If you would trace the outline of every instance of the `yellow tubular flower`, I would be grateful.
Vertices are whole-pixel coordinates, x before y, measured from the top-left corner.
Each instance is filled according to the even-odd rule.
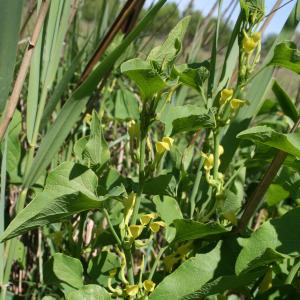
[[[131,297],[135,296],[138,292],[139,288],[138,285],[128,285],[125,287],[125,291],[127,295]]]
[[[162,142],[166,143],[170,146],[168,147],[171,148],[173,144],[174,140],[173,138],[169,137],[163,137]]]
[[[220,104],[224,104],[232,98],[233,94],[233,89],[228,89],[226,88],[222,90],[221,93],[220,100]]]
[[[142,233],[144,226],[142,225],[130,225],[128,228],[129,233],[130,237],[133,237],[131,238],[135,239]]]
[[[159,231],[161,227],[165,227],[167,225],[163,222],[161,221],[157,221],[152,223],[151,222],[150,227],[151,231],[155,233]]]
[[[133,193],[130,193],[126,199],[125,198],[123,204],[125,208],[124,215],[124,224],[128,224],[130,219],[133,212],[133,208],[136,200],[136,194],[132,192]]]
[[[140,223],[143,225],[148,225],[151,220],[157,218],[157,214],[155,213],[149,213],[151,214],[146,214],[140,217]]]
[[[244,100],[236,99],[232,99],[230,103],[230,105],[233,110],[236,110],[246,103],[245,102]]]
[[[170,151],[170,147],[168,143],[164,142],[162,142],[158,141],[157,143],[156,141],[156,149],[157,153],[162,154],[166,151]]]
[[[261,41],[261,32],[256,32],[252,34],[252,39],[257,43]]]
[[[144,289],[148,292],[152,292],[154,289],[156,285],[152,280],[145,280],[143,283],[143,285]]]
[[[171,148],[173,144],[174,141],[175,140],[170,137],[163,137],[162,141],[157,141],[156,144],[156,149],[157,153],[162,154],[166,151],[170,151]]]

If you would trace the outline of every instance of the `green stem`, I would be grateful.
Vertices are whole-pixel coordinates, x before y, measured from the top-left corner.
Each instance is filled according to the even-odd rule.
[[[190,212],[190,218],[192,219],[193,217],[196,204],[196,202],[195,200],[198,192],[199,186],[202,176],[202,172],[201,170],[203,165],[204,159],[205,158],[201,157],[200,160],[197,170],[197,174],[194,183],[190,200],[191,211]]]
[[[146,138],[146,136],[145,136],[141,139],[140,146],[140,151],[139,170],[139,183],[137,195],[135,204],[133,214],[131,221],[131,224],[136,224],[138,214],[141,201],[141,196],[143,192],[144,182],[144,174],[145,158]]]
[[[114,228],[112,224],[107,210],[104,207],[104,210],[103,210],[109,226],[111,231],[114,236],[114,237],[116,240],[117,243],[121,248],[122,244],[122,243]]]
[[[42,235],[42,231],[39,227],[38,232],[38,253],[39,271],[39,277],[40,283],[42,286],[44,282],[43,273],[43,244]]]
[[[219,146],[220,142],[219,131],[217,130],[213,132],[214,146],[214,158],[213,175],[213,179],[216,180],[217,180],[218,176],[219,160]]]
[[[134,284],[134,280],[133,265],[133,258],[131,253],[131,249],[129,248],[124,247],[125,259],[126,257],[127,273],[129,282],[132,286]]]
[[[166,247],[161,248],[157,256],[151,269],[150,273],[148,277],[149,280],[151,280],[155,272],[161,257],[166,249],[167,249],[168,246],[164,246]]]
[[[2,153],[1,172],[1,184],[0,205],[0,234],[4,231],[4,227],[5,209],[5,198],[6,178],[6,174],[7,154],[7,132],[4,137]],[[0,288],[3,284],[4,268],[4,247],[3,243],[0,243],[0,258],[1,256],[0,263]]]
[[[219,152],[220,138],[220,134],[219,129],[216,129],[213,133],[214,150],[213,157],[214,155],[213,175],[213,179],[215,182],[216,185],[217,183],[218,178],[219,158]],[[216,192],[217,194],[217,188],[215,185],[214,187],[210,186],[209,188],[207,206],[209,207],[208,209],[208,213],[204,216],[204,220],[208,220],[210,216],[214,213],[217,207]]]
[[[300,259],[292,268],[286,279],[285,284],[292,284],[293,281],[296,275],[299,270],[300,266]]]

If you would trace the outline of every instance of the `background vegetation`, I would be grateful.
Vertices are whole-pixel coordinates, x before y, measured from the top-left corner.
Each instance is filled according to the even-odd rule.
[[[0,299],[270,299],[299,299],[300,258],[299,159],[300,154],[299,115],[300,89],[299,80],[300,64],[298,23],[300,19],[300,1],[294,0],[293,7],[280,33],[275,36],[264,36],[271,19],[286,3],[275,0],[272,13],[266,13],[263,0],[230,1],[226,7],[221,0],[215,1],[207,15],[195,9],[191,0],[183,12],[175,4],[160,0],[147,9],[143,0],[118,1],[86,0],[2,0],[0,4],[0,135],[1,147],[0,232]],[[231,19],[232,9],[238,6],[241,11],[236,21]]]

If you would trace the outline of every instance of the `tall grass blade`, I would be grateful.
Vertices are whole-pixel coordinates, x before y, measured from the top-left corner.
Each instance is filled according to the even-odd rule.
[[[38,151],[31,168],[24,180],[24,186],[28,187],[34,183],[44,171],[51,161],[53,157],[57,152],[63,143],[85,107],[88,101],[88,97],[96,87],[101,79],[109,73],[113,67],[115,62],[124,52],[131,43],[150,23],[159,10],[166,1],[167,0],[160,0],[149,12],[130,34],[125,38],[119,46],[106,57],[103,60],[98,67],[94,70],[83,84],[73,93],[60,112],[54,124],[49,130],[43,140]]]
[[[1,166],[1,184],[0,189],[1,187],[0,194],[0,233],[1,235],[4,231],[5,209],[5,200],[6,180],[6,176],[7,156],[7,133],[2,144],[2,148],[1,151],[2,155]],[[1,256],[0,263],[0,286],[2,286],[3,282],[4,262],[4,258],[3,260],[4,254],[4,247],[3,243],[0,243],[0,258]]]
[[[23,4],[23,0],[12,0],[8,1],[0,1],[0,43],[1,41],[0,50],[0,115],[3,112],[9,93],[11,87],[16,59],[17,47],[21,18]]]
[[[39,98],[40,76],[41,62],[42,36],[41,34],[36,45],[31,64],[30,69],[28,88],[27,100],[26,119],[27,139],[30,145],[32,144],[32,140],[34,129],[34,124],[35,118],[37,111]],[[39,0],[38,7],[38,11],[40,7],[41,0]]]

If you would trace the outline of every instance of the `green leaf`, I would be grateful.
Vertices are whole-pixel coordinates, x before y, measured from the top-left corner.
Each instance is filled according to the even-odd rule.
[[[201,289],[183,298],[184,300],[201,299],[207,296],[211,295],[222,294],[226,291],[230,289],[235,291],[239,288],[243,288],[243,287],[247,286],[263,275],[265,271],[260,269],[259,271],[251,272],[245,274],[237,275],[239,276],[233,275],[228,275],[219,277],[216,279],[203,285]]]
[[[188,16],[180,21],[172,30],[163,44],[154,48],[149,54],[147,58],[148,61],[152,61],[159,64],[161,69],[165,69],[172,63],[173,63],[177,56],[180,52],[182,47],[182,42],[186,31],[190,21],[190,17]]]
[[[125,120],[138,120],[139,118],[139,108],[137,100],[133,93],[126,89],[121,87],[121,89],[117,91],[116,97],[115,110],[114,115],[116,119]]]
[[[288,212],[280,218],[267,221],[256,231],[252,234],[250,238],[239,239],[239,242],[243,247],[236,261],[236,273],[239,274],[248,271],[257,267],[266,265],[271,263],[274,261],[283,259],[285,255],[294,255],[299,256],[300,252],[300,208],[295,208]]]
[[[153,198],[153,201],[156,207],[156,211],[164,222],[168,225],[172,224],[175,219],[181,219],[184,217],[183,216],[178,203],[175,198],[170,197],[168,196],[164,196],[161,201],[159,196]]]
[[[243,131],[236,136],[242,139],[251,140],[252,142],[261,144],[269,146],[278,149],[295,156],[300,158],[300,132],[291,133],[287,134],[278,133],[269,127],[265,126],[258,126]]]
[[[275,79],[273,86],[272,85],[272,90],[274,93],[276,97],[276,98],[280,105],[284,113],[288,116],[295,122],[296,122],[299,116],[298,111],[295,105],[292,100],[279,84]]]
[[[81,113],[84,109],[88,101],[88,98],[93,90],[96,88],[99,82],[104,76],[110,72],[118,58],[121,56],[128,47],[142,31],[153,19],[166,0],[160,0],[148,13],[141,21],[126,37],[117,48],[116,48],[108,55],[101,62],[93,71],[84,83],[80,85],[66,102],[57,117],[54,124],[48,130],[40,145],[31,167],[24,179],[24,186],[27,187],[31,186],[41,175],[52,160],[54,156],[58,151],[74,125],[78,120]]]
[[[101,166],[107,162],[110,158],[110,153],[107,142],[104,138],[102,130],[101,122],[98,116],[96,111],[94,109],[92,116],[91,130],[91,134],[86,144],[85,145],[82,155],[84,159],[88,161],[89,164],[93,165],[97,165]]]
[[[220,242],[211,252],[204,254],[198,254],[194,257],[187,260],[183,263],[171,274],[164,278],[162,282],[157,286],[153,293],[149,296],[149,300],[180,300],[184,297],[200,289],[204,284],[213,279],[215,272],[221,257]]]
[[[144,193],[150,195],[163,195],[176,196],[176,181],[175,177],[171,174],[166,174],[164,175],[160,175],[156,177],[152,178],[145,182],[143,190]]]
[[[217,223],[207,223],[207,224],[196,221],[184,219],[180,219],[182,220],[174,220],[174,224],[176,228],[176,234],[175,238],[172,242],[179,242],[193,240],[203,238],[207,238],[218,237],[221,235],[223,235],[228,232],[224,227]]]
[[[118,256],[114,253],[107,251],[101,251],[101,253],[95,257],[92,257],[89,261],[88,265],[88,269],[87,271],[89,276],[93,279],[97,280],[99,276],[104,276],[104,273],[108,274],[109,270],[116,269],[120,267],[120,261]]]
[[[96,196],[96,192],[98,180],[96,175],[89,169],[81,165],[65,162],[52,171],[49,175],[46,182],[45,189],[36,196],[12,221],[0,237],[0,241],[4,241],[39,226],[43,226],[50,223],[58,222],[67,217],[79,212],[101,207],[101,200]]]
[[[289,196],[289,192],[282,187],[281,185],[275,184],[271,184],[269,187],[265,196],[266,201],[269,206],[273,206],[284,200]]]
[[[279,44],[275,47],[274,54],[271,60],[267,65],[271,65],[285,68],[298,74],[300,74],[300,53],[297,49],[297,45],[294,42],[290,41],[286,41]]]
[[[245,194],[244,189],[246,173],[246,168],[241,168],[241,169],[238,173],[234,179],[234,181],[230,188],[225,189],[225,198],[224,203],[222,207],[222,214],[226,217],[231,216],[235,216],[238,210],[241,208],[242,204]]]
[[[210,109],[208,112],[198,115],[189,115],[191,116],[175,119],[172,123],[173,128],[172,130],[172,134],[170,135],[174,135],[183,132],[187,132],[199,130],[201,128],[211,128],[215,127],[215,121],[213,112]]]
[[[73,149],[73,151],[76,157],[80,163],[84,164],[86,163],[83,156],[83,152],[85,151],[85,147],[89,139],[89,136],[85,136],[80,138],[75,142]]]
[[[209,76],[209,72],[207,68],[200,64],[184,64],[174,67],[174,73],[179,77],[179,81],[185,85],[186,85],[195,89],[200,92],[200,89]]]
[[[74,74],[76,70],[77,69],[83,54],[85,53],[84,51],[88,42],[87,42],[78,53],[74,58],[69,67],[55,87],[49,99],[46,104],[43,114],[41,122],[41,129],[44,128],[52,113],[55,109],[59,101],[67,89]]]
[[[165,124],[165,135],[170,135],[172,130],[172,124],[174,120],[182,118],[186,118],[190,116],[196,115],[201,116],[206,115],[208,111],[202,107],[197,105],[178,105],[178,106],[167,103],[164,110],[157,115],[157,119]]]
[[[18,165],[20,161],[21,155],[21,148],[20,135],[22,128],[22,121],[21,114],[17,109],[14,114],[13,118],[9,125],[8,129],[7,152],[7,170],[9,174],[12,181],[14,180],[18,180]]]
[[[55,275],[60,281],[65,283],[75,288],[79,288],[83,287],[83,268],[81,263],[78,259],[65,255],[61,253],[55,253],[53,256],[53,272]]]
[[[143,60],[138,58],[135,58],[125,62],[121,66],[121,72],[124,73],[134,81],[140,90],[143,100],[150,99],[157,93],[163,90],[167,85],[161,76],[154,70],[149,62]]]
[[[43,26],[42,26],[40,35],[35,46],[31,61],[30,68],[28,84],[28,90],[26,104],[26,136],[29,144],[32,145],[33,141],[33,136],[35,129],[35,121],[38,108],[38,104],[40,99],[39,94],[40,88],[40,84],[41,62],[42,52],[43,30]],[[36,18],[41,6],[42,1],[38,1],[35,15]]]
[[[247,21],[248,20],[250,22],[254,23],[254,24],[258,22],[264,17],[265,13],[265,1],[261,0],[240,0],[240,5],[243,13]],[[255,15],[255,19],[253,18]]]
[[[170,226],[173,222],[174,220],[179,219],[183,219],[183,216],[178,203],[176,199],[168,196],[163,196],[161,201],[161,196],[157,196],[153,198],[153,201],[156,207],[156,211],[159,215],[162,220],[168,225],[165,232],[165,236],[166,240],[170,243],[174,238],[176,233],[176,229],[172,226]]]
[[[10,91],[13,78],[16,59],[17,48],[19,39],[19,33],[22,14],[23,2],[22,0],[12,0],[10,1],[0,1],[0,28],[4,29],[0,31],[0,39],[1,43],[0,52],[0,115],[1,115],[5,107],[8,96]]]
[[[67,295],[66,299],[69,300],[110,300],[111,298],[109,293],[102,287],[98,285],[92,284],[91,284],[83,286],[80,290],[74,291],[73,291]]]

